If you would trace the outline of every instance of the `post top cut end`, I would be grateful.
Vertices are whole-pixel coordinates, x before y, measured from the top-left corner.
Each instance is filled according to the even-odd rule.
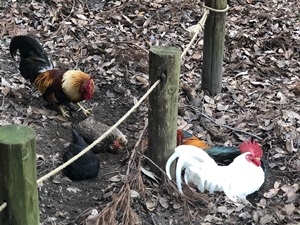
[[[35,131],[31,127],[23,125],[7,125],[0,127],[0,143],[5,144],[21,144],[28,141],[29,140],[34,139],[36,135]]]

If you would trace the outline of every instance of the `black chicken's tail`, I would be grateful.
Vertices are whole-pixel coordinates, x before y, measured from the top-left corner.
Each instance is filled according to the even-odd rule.
[[[215,147],[211,147],[206,150],[207,154],[211,156],[216,162],[226,164],[226,165],[230,164],[233,160],[235,158],[241,154],[239,148],[233,147],[217,146],[213,146]]]
[[[83,138],[78,132],[76,128],[72,128],[72,135],[73,143],[82,147],[82,148],[86,148],[88,145]]]
[[[20,60],[19,69],[22,75],[25,79],[29,79],[33,84],[36,77],[41,73],[45,71],[53,68],[52,64],[49,60],[46,53],[41,45],[34,39],[28,36],[16,36],[12,38],[10,45],[10,53],[14,61],[17,52],[19,49],[20,56]]]

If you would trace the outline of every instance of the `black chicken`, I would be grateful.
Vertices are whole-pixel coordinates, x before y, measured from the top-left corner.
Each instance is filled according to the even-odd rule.
[[[93,152],[89,151],[82,156],[74,162],[67,166],[64,170],[65,175],[71,179],[72,180],[84,180],[93,178],[97,176],[99,171],[99,160],[95,155]],[[77,130],[73,128],[72,133],[73,141],[68,148],[68,150],[64,153],[63,157],[63,161],[65,162],[82,151],[82,150],[88,146],[88,145],[84,140],[79,134]]]

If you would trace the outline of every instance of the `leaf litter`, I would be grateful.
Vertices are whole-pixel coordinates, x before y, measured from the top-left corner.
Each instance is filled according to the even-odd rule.
[[[121,166],[122,156],[103,154],[102,175],[97,180],[82,184],[75,183],[71,185],[60,179],[59,185],[49,182],[39,188],[41,219],[42,224],[68,224],[87,211],[80,224],[95,225],[100,224],[99,213],[119,197],[129,197],[130,208],[126,212],[134,222],[142,221],[146,224],[181,224],[188,219],[191,224],[222,224],[226,223],[293,224],[300,220],[299,204],[300,144],[300,59],[299,55],[300,37],[299,2],[283,0],[263,2],[259,1],[229,1],[230,8],[227,14],[222,93],[212,98],[200,89],[203,45],[202,35],[188,52],[181,68],[178,125],[211,144],[223,144],[237,146],[241,141],[251,137],[258,138],[266,155],[268,176],[264,186],[255,194],[249,197],[254,204],[253,208],[236,206],[231,203],[221,194],[200,194],[210,200],[206,210],[197,212],[198,208],[186,203],[184,199],[176,197],[175,190],[170,183],[163,183],[170,187],[160,188],[164,181],[158,181],[152,173],[143,167],[139,172],[147,191],[132,187],[132,183],[124,181],[126,171]],[[123,115],[146,90],[148,86],[148,49],[154,45],[171,45],[183,49],[191,41],[187,29],[198,22],[203,12],[201,1],[119,1],[99,1],[55,0],[46,2],[33,0],[21,2],[10,0],[1,2],[0,17],[1,36],[0,75],[1,119],[0,124],[25,124],[33,126],[38,132],[37,145],[45,150],[38,153],[38,157],[43,159],[38,165],[38,175],[48,172],[61,163],[59,156],[70,136],[59,137],[70,129],[71,124],[64,120],[54,111],[43,104],[37,91],[31,88],[17,72],[17,66],[9,58],[8,49],[10,38],[15,35],[29,34],[37,38],[43,45],[56,66],[68,69],[80,68],[88,73],[96,75],[96,95],[93,103],[99,120],[112,124]],[[122,126],[132,146],[142,128],[144,120],[147,116],[146,103],[134,115],[135,119]],[[122,221],[122,212],[117,212],[115,220]],[[68,198],[77,199],[71,206],[66,203]],[[119,105],[125,96],[127,105]],[[81,190],[77,193],[70,194],[73,190]],[[59,197],[60,204],[54,204]],[[107,115],[113,115],[106,121]],[[89,197],[80,193],[89,193]],[[135,211],[132,215],[131,206]],[[52,195],[53,189],[58,189]],[[86,202],[81,199],[88,198]]]

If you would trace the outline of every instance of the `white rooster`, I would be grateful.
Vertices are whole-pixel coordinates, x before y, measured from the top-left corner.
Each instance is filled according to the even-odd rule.
[[[185,168],[184,176],[185,184],[190,182],[196,185],[201,192],[207,190],[211,193],[218,191],[222,191],[233,201],[240,201],[246,204],[249,204],[246,196],[258,190],[264,182],[265,178],[265,174],[262,168],[260,159],[263,153],[261,148],[257,142],[244,141],[240,146],[241,155],[237,156],[232,163],[227,166],[220,166],[203,150],[197,147],[190,145],[181,145],[176,147],[175,151],[168,160],[166,164],[166,172],[170,180],[171,178],[170,171],[170,167],[173,161],[178,158],[176,169],[176,182],[180,193],[182,193],[181,178],[181,173]]]

